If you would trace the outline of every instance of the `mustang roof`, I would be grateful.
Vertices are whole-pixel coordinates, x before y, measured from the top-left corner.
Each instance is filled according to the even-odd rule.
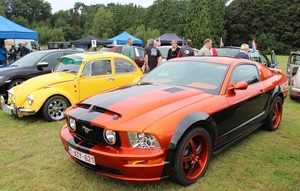
[[[214,56],[206,56],[208,57],[200,56],[193,56],[189,57],[183,57],[176,59],[172,59],[172,61],[180,61],[184,60],[191,61],[198,61],[207,62],[218,63],[231,65],[232,63],[238,61],[236,60],[241,60],[238,58],[230,57]],[[249,62],[253,62],[255,61],[249,60],[246,61]]]

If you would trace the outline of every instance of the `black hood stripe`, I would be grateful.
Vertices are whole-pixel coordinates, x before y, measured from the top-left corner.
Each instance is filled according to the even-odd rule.
[[[88,105],[89,104],[94,104],[96,105],[101,102],[101,104],[100,104],[102,108],[108,108],[113,105],[117,103],[127,99],[144,93],[148,93],[154,90],[156,90],[166,86],[152,85],[141,85],[139,86],[132,86],[129,88],[108,93],[109,95],[104,94],[102,95],[95,96],[94,99],[90,100],[86,100],[89,101]],[[93,101],[93,102],[89,102],[91,101]],[[109,96],[111,97],[106,97]]]
[[[73,109],[67,112],[66,115],[67,116],[69,116],[73,118],[77,119],[86,112],[88,111],[87,109],[78,107],[75,109]]]

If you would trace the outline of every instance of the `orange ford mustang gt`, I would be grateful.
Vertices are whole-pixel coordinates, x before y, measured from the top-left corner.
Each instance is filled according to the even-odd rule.
[[[281,122],[283,104],[288,92],[288,80],[281,70],[268,68],[254,61],[242,59],[223,57],[186,57],[169,60],[146,75],[136,84],[124,86],[95,95],[84,100],[71,107],[65,112],[66,124],[62,127],[60,135],[63,146],[68,156],[82,166],[96,171],[100,174],[114,178],[130,181],[157,181],[164,178],[169,178],[176,183],[186,186],[194,183],[203,176],[208,167],[211,157],[260,127],[270,131],[277,130]]]

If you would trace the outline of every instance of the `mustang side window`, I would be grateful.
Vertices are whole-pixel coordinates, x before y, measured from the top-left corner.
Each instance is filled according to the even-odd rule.
[[[135,72],[136,70],[135,66],[129,62],[125,60],[119,59],[115,59],[114,61],[115,71],[116,69],[116,74],[124,73]]]
[[[234,84],[238,82],[245,81],[250,85],[260,81],[260,80],[259,76],[258,71],[255,65],[250,65],[251,64],[247,65],[240,65],[235,68],[232,74],[232,77],[231,77]]]

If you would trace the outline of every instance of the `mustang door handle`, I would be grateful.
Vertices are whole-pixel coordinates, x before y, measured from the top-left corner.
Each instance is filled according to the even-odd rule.
[[[116,79],[113,78],[112,77],[108,78],[108,81],[112,81]]]

